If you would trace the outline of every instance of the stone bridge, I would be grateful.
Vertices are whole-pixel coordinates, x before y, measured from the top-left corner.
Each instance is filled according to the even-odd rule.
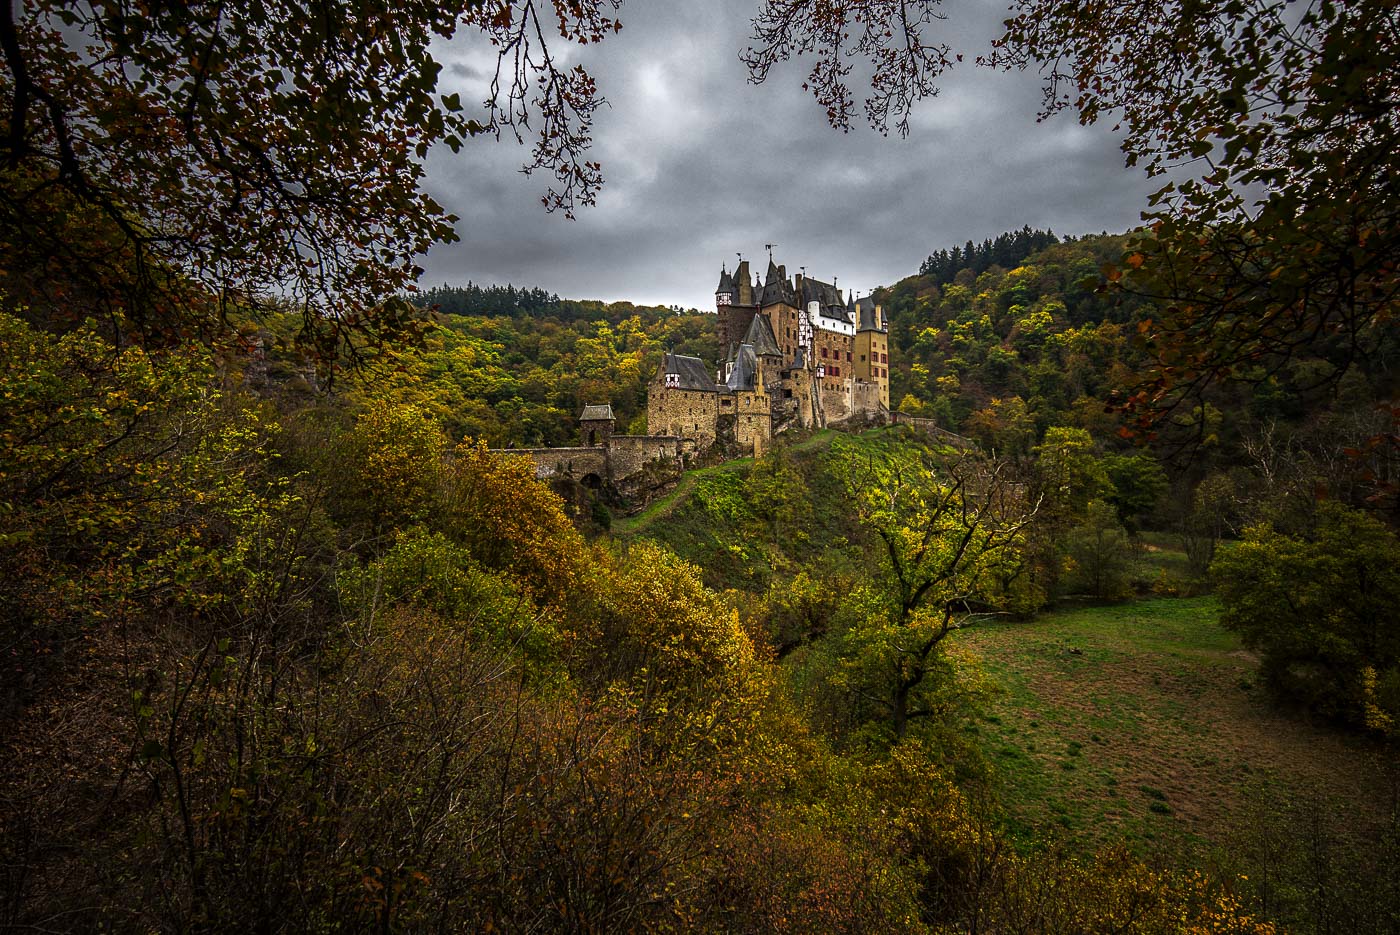
[[[501,453],[528,456],[535,462],[535,477],[542,480],[571,479],[595,491],[607,486],[624,491],[677,479],[683,470],[685,457],[694,451],[694,442],[675,436],[643,436],[611,435],[603,445],[584,447],[518,449],[500,449]]]

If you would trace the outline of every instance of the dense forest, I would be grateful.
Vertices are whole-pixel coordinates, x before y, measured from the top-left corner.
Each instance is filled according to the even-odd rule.
[[[1018,4],[988,65],[1056,65],[1045,108],[1122,117],[1126,155],[1153,170],[1210,154],[1210,172],[1157,193],[1142,229],[1067,239],[1025,228],[958,249],[933,242],[921,272],[876,293],[889,315],[895,406],[971,441],[953,445],[908,423],[826,428],[783,436],[762,458],[703,459],[648,503],[536,480],[532,462],[507,448],[572,442],[582,405],[609,401],[626,429],[644,427],[646,382],[667,349],[716,360],[713,315],[577,300],[514,285],[418,288],[417,256],[455,237],[454,219],[422,189],[426,153],[539,127],[530,168],[550,179],[543,205],[567,214],[593,205],[602,177],[587,148],[599,93],[588,73],[527,44],[555,34],[590,44],[621,28],[608,5],[322,3],[125,5],[42,0],[0,12],[0,401],[0,926],[17,931],[616,931],[1269,934],[1400,933],[1400,469],[1394,123],[1400,31],[1389,4],[1322,4],[1295,16],[1272,4],[1223,3],[1152,19],[1125,4]],[[871,0],[838,0],[818,14],[775,0],[758,10],[745,63],[756,81],[786,56],[844,41],[829,17],[870,27],[857,51],[883,66],[866,110],[876,129],[901,129],[952,51],[922,38],[936,11],[918,1],[899,40]],[[439,42],[462,28],[497,46],[507,63],[484,116],[437,92]],[[840,127],[855,106],[841,61],[820,60],[808,88]]]
[[[598,301],[565,300],[538,287],[517,289],[513,285],[482,287],[470,282],[464,287],[444,285],[415,292],[407,298],[420,308],[433,308],[447,315],[482,317],[515,317],[550,318],[565,322],[580,320],[606,319],[614,323],[633,314],[651,317],[680,313],[680,308],[637,306],[624,302],[606,304]]]
[[[1010,268],[1014,267],[1031,254],[1060,241],[1052,231],[1033,231],[1027,226],[1016,232],[1006,232],[975,245],[970,239],[963,246],[937,250],[920,265],[919,275],[931,278],[934,284],[942,285],[952,282],[955,276],[965,268],[979,275],[994,265]]]

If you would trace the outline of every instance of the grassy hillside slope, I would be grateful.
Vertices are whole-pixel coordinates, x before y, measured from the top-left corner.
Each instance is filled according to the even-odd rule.
[[[1030,623],[993,624],[957,633],[958,644],[974,652],[1004,693],[992,703],[979,728],[1013,819],[1026,829],[1063,828],[1074,838],[1093,843],[1125,838],[1147,847],[1147,842],[1226,845],[1252,833],[1267,815],[1295,805],[1321,807],[1332,823],[1357,829],[1373,824],[1383,816],[1389,790],[1377,759],[1380,748],[1269,704],[1254,680],[1256,662],[1218,622],[1213,598],[1151,600],[1049,613]]]
[[[1256,680],[1257,660],[1220,624],[1214,598],[1161,596],[1104,606],[1063,607],[1029,621],[986,623],[955,633],[950,647],[976,658],[999,691],[973,725],[1014,831],[1024,841],[1062,838],[1076,851],[1122,841],[1144,855],[1183,852],[1195,866],[1228,853],[1233,870],[1255,872],[1287,830],[1303,822],[1338,847],[1356,833],[1377,829],[1389,812],[1397,778],[1377,745],[1271,703]],[[613,527],[618,539],[659,541],[700,567],[708,585],[761,595],[799,568],[835,591],[880,559],[851,512],[840,474],[843,464],[923,442],[898,427],[854,433],[823,431],[769,459],[731,462],[689,474],[672,494]],[[1194,588],[1176,535],[1142,533],[1129,577],[1139,589],[1188,594]],[[1304,839],[1294,834],[1287,846],[1297,848]],[[800,667],[800,653],[784,664]]]

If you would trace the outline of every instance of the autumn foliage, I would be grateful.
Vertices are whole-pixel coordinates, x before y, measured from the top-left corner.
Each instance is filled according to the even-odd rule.
[[[368,408],[332,420],[329,438],[282,421],[199,354],[116,348],[89,328],[54,338],[6,317],[4,373],[6,685],[0,816],[7,924],[124,931],[261,926],[280,928],[842,931],[955,929],[974,918],[1012,918],[1040,864],[1013,857],[934,742],[848,748],[811,725],[730,601],[705,586],[699,570],[658,545],[587,542],[524,459],[470,442],[451,448],[432,419],[410,406]],[[1073,865],[1086,882],[1037,894],[1040,909],[1113,931],[1089,891],[1110,883],[1145,914],[1184,913],[1203,924],[1221,911],[1243,932],[1248,919],[1214,894],[1136,865],[1096,861]]]

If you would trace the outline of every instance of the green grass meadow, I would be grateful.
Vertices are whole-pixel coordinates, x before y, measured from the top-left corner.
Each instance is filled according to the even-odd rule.
[[[1271,705],[1256,680],[1256,660],[1218,622],[1214,598],[1153,598],[1117,605],[1048,612],[1030,623],[990,623],[956,633],[957,646],[972,652],[1000,690],[976,727],[1015,827],[1026,834],[1052,832],[1088,846],[1123,839],[1145,853],[1160,847],[1196,849],[1223,846],[1261,820],[1261,811],[1312,799],[1348,826],[1380,819],[1388,794],[1374,747],[1364,741]]]

